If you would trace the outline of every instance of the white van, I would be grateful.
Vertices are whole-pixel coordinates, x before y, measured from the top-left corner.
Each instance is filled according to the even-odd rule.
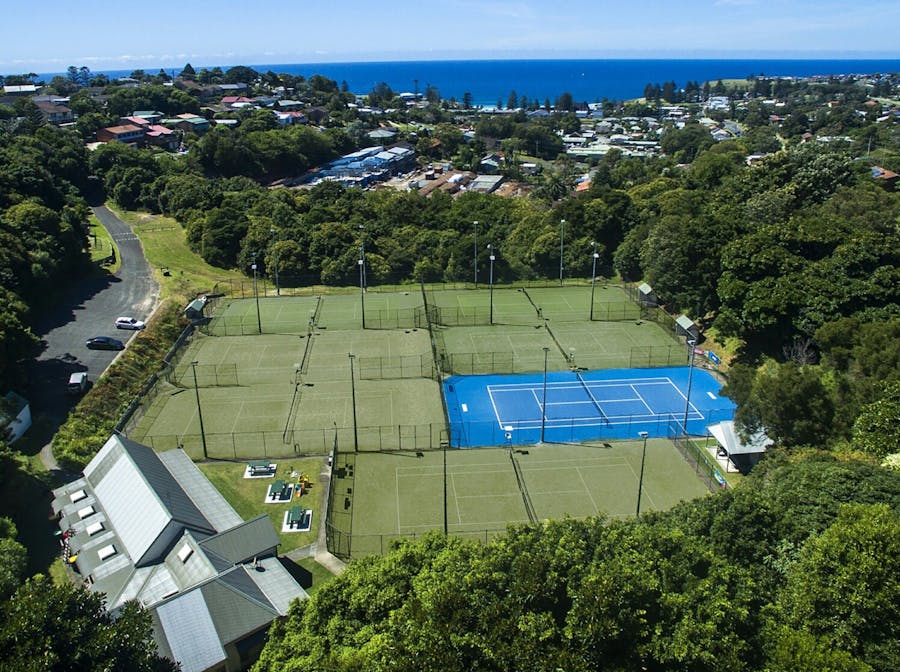
[[[77,372],[71,374],[68,380],[67,391],[69,394],[76,395],[82,394],[87,388],[89,384],[88,372]]]

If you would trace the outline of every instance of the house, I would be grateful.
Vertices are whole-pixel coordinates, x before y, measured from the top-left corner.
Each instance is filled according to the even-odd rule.
[[[97,139],[101,142],[121,142],[126,144],[137,145],[143,143],[144,139],[144,128],[130,124],[123,125],[103,128],[97,130]]]
[[[378,142],[390,142],[395,138],[397,134],[395,130],[384,128],[377,128],[367,133],[367,137]]]
[[[478,168],[480,174],[499,174],[503,160],[503,156],[493,153],[485,156],[480,160]]]
[[[32,421],[29,402],[23,397],[14,392],[10,391],[4,397],[0,405],[0,427],[7,442],[12,443],[19,439],[30,428]]]
[[[159,124],[165,116],[162,112],[154,110],[139,110],[132,113],[131,118],[141,118],[146,120],[150,124]]]
[[[876,180],[878,184],[888,191],[893,191],[900,180],[900,174],[890,170],[877,166],[873,166],[871,169],[872,178]]]
[[[225,95],[240,95],[241,93],[249,90],[249,86],[245,83],[234,83],[232,84],[217,84],[210,87],[213,91],[217,91]]]
[[[170,150],[177,149],[180,143],[180,134],[176,131],[161,125],[153,124],[147,127],[145,134],[146,144]]]
[[[180,663],[183,672],[237,672],[253,662],[264,644],[265,634],[272,621],[285,615],[291,602],[307,596],[277,558],[278,538],[267,514],[244,522],[181,449],[158,453],[121,435],[113,435],[86,467],[82,477],[53,491],[52,513],[58,517],[64,561],[79,574],[88,589],[105,595],[105,608],[114,615],[129,601],[137,601],[150,612],[154,636],[160,653]]]
[[[198,134],[202,134],[208,130],[210,126],[210,122],[206,118],[191,114],[185,113],[169,119],[162,120],[162,124],[185,132],[190,132]]]
[[[44,118],[50,124],[59,126],[66,123],[71,123],[75,121],[75,116],[71,109],[62,104],[54,102],[46,102],[42,101],[36,103]]]
[[[491,193],[497,189],[505,179],[503,175],[478,175],[468,184],[468,190],[483,193]]]
[[[3,87],[3,95],[8,96],[30,96],[36,94],[39,87],[33,84],[26,84],[24,85],[8,85]]]

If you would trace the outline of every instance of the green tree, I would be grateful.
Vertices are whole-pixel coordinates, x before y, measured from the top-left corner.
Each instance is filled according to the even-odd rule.
[[[900,381],[895,381],[886,387],[882,396],[875,401],[863,407],[853,426],[852,447],[882,459],[890,454],[900,453]]]
[[[60,672],[72,670],[96,671],[116,669],[143,672],[175,671],[179,668],[169,660],[158,657],[153,639],[150,615],[135,603],[128,603],[114,618],[104,609],[103,596],[71,584],[56,586],[46,577],[39,575],[28,580],[3,606],[0,624],[0,667],[28,672]]]
[[[820,638],[834,649],[847,652],[877,670],[896,670],[900,664],[900,645],[895,635],[900,624],[900,584],[895,569],[900,561],[900,516],[886,504],[876,505],[849,505],[841,509],[837,519],[823,534],[808,541],[796,565],[789,574],[786,589],[779,601],[780,615],[791,626]]]

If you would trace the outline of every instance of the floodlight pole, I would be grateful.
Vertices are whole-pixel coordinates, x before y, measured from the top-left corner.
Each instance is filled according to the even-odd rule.
[[[641,462],[637,498],[636,513],[636,517],[640,516],[640,510],[643,478],[646,452],[647,441],[649,434],[645,431],[641,431],[639,434],[643,441]]]
[[[364,276],[364,258],[360,258],[358,261],[360,276],[360,287],[361,309],[362,328],[366,329],[365,320],[365,299]]]
[[[358,228],[360,232],[360,257],[364,262],[365,258],[365,249],[364,242],[365,225],[359,223]],[[362,284],[364,288],[367,288],[367,281],[365,265],[363,262],[362,275]]]
[[[690,339],[687,342],[690,349],[689,372],[686,394],[686,400],[683,427],[683,435],[688,436],[687,426],[690,405],[690,399],[694,361],[696,340]]]
[[[488,244],[487,247],[489,251],[490,269],[489,281],[490,285],[490,300],[489,323],[491,326],[493,323],[493,272],[495,257],[495,255],[491,244]]]
[[[474,237],[474,285],[477,290],[478,276],[478,267],[477,265],[478,251],[477,234],[478,222],[476,219],[473,223]]]
[[[564,231],[566,220],[561,218],[560,223],[560,256],[559,273],[559,277],[560,287],[563,283],[563,273],[564,267],[563,263],[564,249]]]
[[[545,436],[546,414],[547,379],[547,364],[549,351],[549,347],[545,346],[543,348],[544,354],[543,387],[541,417],[541,431],[540,440],[543,444]]]
[[[274,271],[274,276],[276,288],[276,296],[280,296],[280,287],[278,271],[278,262],[277,239],[277,232],[275,228],[271,228],[270,231],[273,237],[272,244],[273,255]]]
[[[590,320],[593,321],[594,305],[594,296],[597,258],[599,258],[599,254],[596,250],[596,243],[592,240],[591,245],[593,251],[592,255],[593,259],[592,268],[591,287]]]
[[[261,334],[261,323],[259,301],[258,289],[257,266],[256,261],[257,253],[253,253],[253,263],[251,267],[253,271],[254,283],[254,291],[256,303],[256,307],[258,326],[258,333]]]
[[[351,392],[353,428],[354,436],[354,452],[358,452],[358,441],[357,418],[355,392],[354,361],[355,355],[351,353],[348,353],[350,364]]]
[[[196,370],[197,361],[192,361],[191,363],[193,374],[196,402],[200,427],[202,446],[204,459],[208,458],[204,427],[200,402],[199,391]]]
[[[447,479],[447,445],[450,441],[442,442],[443,477],[443,527],[444,535],[448,537],[448,502]]]

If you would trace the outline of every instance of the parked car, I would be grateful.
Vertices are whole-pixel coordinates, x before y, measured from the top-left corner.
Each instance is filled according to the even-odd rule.
[[[78,395],[86,391],[89,385],[89,378],[87,372],[77,372],[71,374],[68,380],[67,387],[67,393],[74,395]]]
[[[136,330],[141,330],[145,328],[146,324],[144,322],[132,317],[118,317],[115,322],[115,326],[119,329]]]
[[[106,336],[97,336],[91,338],[86,341],[86,345],[88,349],[111,350],[123,350],[125,346],[121,340]]]

